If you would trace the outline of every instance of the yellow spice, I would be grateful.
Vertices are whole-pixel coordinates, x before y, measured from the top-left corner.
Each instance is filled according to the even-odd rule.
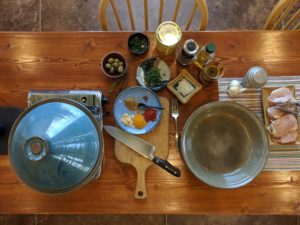
[[[141,129],[147,125],[147,122],[145,120],[143,115],[141,114],[136,114],[133,119],[133,124],[135,128],[140,129]]]

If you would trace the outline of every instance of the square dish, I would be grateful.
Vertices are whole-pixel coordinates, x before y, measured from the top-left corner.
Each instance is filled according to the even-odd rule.
[[[273,145],[288,145],[290,146],[299,144],[300,140],[300,127],[297,129],[298,135],[295,142],[285,143],[286,144],[280,143],[276,140],[276,139],[272,137],[270,133],[269,128],[270,125],[272,120],[276,120],[274,118],[272,119],[268,114],[268,108],[277,104],[271,103],[268,100],[269,95],[270,97],[271,92],[275,90],[281,88],[279,87],[265,87],[263,88],[262,89],[262,100],[263,116],[265,125],[268,131],[270,144]],[[288,88],[291,92],[294,99],[295,97],[295,87],[291,85],[285,87]],[[298,124],[299,122],[299,120],[297,116],[296,117]],[[297,108],[293,108],[292,111],[296,109]]]
[[[167,86],[170,91],[177,97],[180,102],[184,104],[188,102],[192,97],[193,96],[202,89],[202,85],[195,80],[192,76],[186,69],[182,69],[179,75],[173,80],[169,82]]]

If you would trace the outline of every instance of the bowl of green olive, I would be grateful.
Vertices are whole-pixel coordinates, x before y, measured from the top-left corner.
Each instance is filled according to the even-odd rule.
[[[121,53],[115,52],[110,52],[104,56],[101,63],[101,67],[103,72],[107,77],[114,78],[118,78],[123,76],[127,71],[128,65],[126,59]]]

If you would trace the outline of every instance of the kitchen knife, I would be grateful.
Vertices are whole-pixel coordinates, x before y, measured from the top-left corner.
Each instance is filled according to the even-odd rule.
[[[180,177],[181,173],[181,171],[177,168],[172,165],[167,161],[160,158],[154,155],[155,150],[155,146],[149,143],[138,137],[128,133],[118,128],[110,126],[104,126],[104,128],[108,134],[109,134],[116,139],[132,149],[139,154],[149,159],[156,164],[171,174],[177,177]]]
[[[294,116],[298,116],[300,114],[296,111],[293,111],[289,109],[278,106],[275,106],[275,109],[279,110],[286,113],[296,115]]]

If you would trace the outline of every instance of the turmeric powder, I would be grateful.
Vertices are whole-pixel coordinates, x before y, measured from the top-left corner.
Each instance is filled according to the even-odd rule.
[[[147,125],[147,122],[145,120],[143,115],[141,114],[136,114],[133,119],[133,124],[135,128],[140,129],[141,129]]]

